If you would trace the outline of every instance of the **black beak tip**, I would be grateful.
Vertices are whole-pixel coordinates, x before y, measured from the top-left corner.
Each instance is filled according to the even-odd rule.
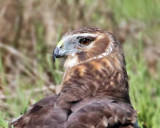
[[[60,57],[59,52],[59,48],[56,48],[53,52],[52,58],[55,63],[55,59],[59,57]]]
[[[55,62],[56,56],[55,51],[53,51],[52,55],[52,59],[54,63]]]
[[[60,57],[60,55],[53,53],[53,54],[52,58],[55,63],[55,59]]]
[[[55,62],[55,58],[56,59],[54,55],[52,57],[53,62]]]
[[[55,63],[55,61],[58,55],[53,52],[52,58]]]

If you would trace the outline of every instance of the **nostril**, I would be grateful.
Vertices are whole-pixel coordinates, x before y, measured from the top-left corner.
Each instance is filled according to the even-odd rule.
[[[62,45],[58,48],[63,48],[64,45]]]

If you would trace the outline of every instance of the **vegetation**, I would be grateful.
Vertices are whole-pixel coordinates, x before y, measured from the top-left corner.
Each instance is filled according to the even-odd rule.
[[[58,92],[63,73],[63,64],[64,60],[56,60],[56,64],[52,62],[52,52],[57,42],[61,37],[63,33],[71,29],[86,26],[97,26],[107,30],[115,34],[122,44],[125,53],[130,84],[130,94],[133,106],[137,111],[139,124],[141,128],[159,128],[160,110],[160,62],[159,58],[160,54],[160,46],[158,42],[160,39],[159,32],[160,34],[160,0],[102,0],[98,1],[86,0],[76,0],[78,1],[70,0],[66,1],[62,0],[45,0],[47,1],[39,0],[25,0],[20,2],[19,0],[0,0],[0,127],[7,128],[10,121],[14,118],[25,112],[29,106],[44,97]]]

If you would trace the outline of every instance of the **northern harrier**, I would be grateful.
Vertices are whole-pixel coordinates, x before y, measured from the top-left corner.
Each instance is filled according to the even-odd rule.
[[[97,28],[89,28],[87,27],[67,33],[64,35],[54,51],[53,56],[55,58],[66,56],[68,57],[64,65],[65,71],[62,83],[62,88],[59,94],[44,98],[40,101],[32,106],[28,112],[16,120],[11,123],[15,128],[138,128],[137,123],[137,114],[131,104],[129,95],[128,80],[127,72],[126,71],[124,55],[119,43],[110,33]]]

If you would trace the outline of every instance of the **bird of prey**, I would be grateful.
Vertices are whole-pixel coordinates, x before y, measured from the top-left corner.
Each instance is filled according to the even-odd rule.
[[[130,101],[129,92],[128,78],[126,70],[125,58],[122,50],[120,44],[112,34],[103,30],[96,28],[85,27],[85,28],[80,29],[69,32],[64,35],[59,43],[53,53],[53,59],[66,56],[67,58],[64,65],[65,71],[61,85],[62,85],[61,91],[57,94],[43,99],[36,103],[23,115],[19,118],[11,122],[10,126],[14,126],[14,128],[138,128],[137,119],[137,114],[132,105]]]

